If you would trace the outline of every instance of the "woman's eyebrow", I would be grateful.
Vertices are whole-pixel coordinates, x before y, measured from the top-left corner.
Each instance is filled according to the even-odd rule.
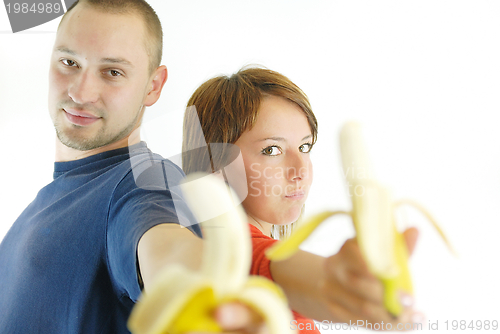
[[[258,140],[258,142],[269,140],[280,141],[285,141],[287,140],[283,137],[268,137]],[[303,141],[307,139],[312,138],[312,134],[311,134],[302,138],[301,141]]]
[[[312,138],[312,134],[308,135],[301,139],[301,141],[303,141],[307,139]]]
[[[286,141],[286,139],[282,137],[267,137],[265,138],[264,138],[258,141],[274,140],[275,141]]]

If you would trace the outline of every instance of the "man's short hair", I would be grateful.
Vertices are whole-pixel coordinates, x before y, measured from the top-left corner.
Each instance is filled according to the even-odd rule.
[[[99,10],[106,13],[117,14],[137,14],[142,18],[146,28],[147,36],[145,42],[146,51],[150,59],[149,68],[151,74],[160,65],[162,57],[163,41],[163,36],[161,23],[154,9],[144,0],[77,0],[67,11],[61,20],[60,25],[67,14],[76,6],[80,3],[88,5],[95,9]]]

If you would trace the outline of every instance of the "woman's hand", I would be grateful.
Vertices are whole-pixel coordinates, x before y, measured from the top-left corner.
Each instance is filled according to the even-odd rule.
[[[383,285],[377,278],[370,273],[355,239],[351,239],[346,241],[339,252],[325,260],[325,276],[320,284],[320,288],[324,295],[326,305],[335,322],[366,326],[368,322],[373,325],[377,323],[379,329],[386,329],[390,327],[397,329],[398,324],[414,323],[418,322],[421,315],[413,310],[413,297],[401,294],[401,303],[405,308],[402,314],[396,318],[387,312],[383,303]],[[413,252],[419,232],[413,227],[403,232],[410,255]],[[392,326],[387,326],[388,322]]]

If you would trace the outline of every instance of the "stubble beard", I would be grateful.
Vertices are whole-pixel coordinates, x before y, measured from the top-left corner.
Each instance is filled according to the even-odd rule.
[[[66,132],[63,130],[61,124],[57,121],[54,122],[54,126],[58,138],[61,143],[67,147],[81,151],[86,151],[99,148],[113,143],[129,135],[134,129],[142,113],[138,112],[133,120],[123,129],[117,134],[107,132],[105,127],[102,127],[95,135],[90,138],[83,136],[78,135],[80,134],[73,135],[69,134],[73,131],[78,132],[78,128],[82,128],[80,126],[72,125],[70,130]]]

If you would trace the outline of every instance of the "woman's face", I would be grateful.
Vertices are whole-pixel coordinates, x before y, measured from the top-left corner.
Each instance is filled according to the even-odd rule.
[[[307,197],[312,180],[312,166],[309,153],[312,146],[312,133],[305,114],[299,106],[283,98],[274,96],[266,96],[262,101],[260,106],[257,120],[252,129],[244,132],[235,144],[240,148],[244,160],[248,189],[248,195],[243,203],[246,212],[257,220],[271,224],[288,224],[298,219],[305,201]]]

